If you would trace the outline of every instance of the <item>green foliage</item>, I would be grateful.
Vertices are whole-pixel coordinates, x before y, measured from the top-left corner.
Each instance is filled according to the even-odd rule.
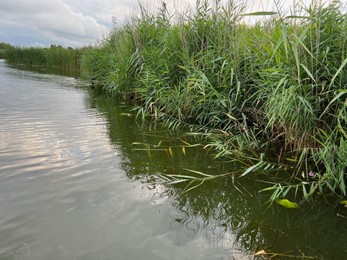
[[[10,44],[2,42],[0,42],[0,59],[4,59],[5,57],[5,55],[6,51],[12,48],[13,48]]]
[[[45,48],[31,47],[27,48],[21,47],[15,47],[7,48],[4,53],[4,57],[8,63],[13,64],[17,64],[24,65],[27,67],[35,66],[39,66],[47,68],[57,68],[65,72],[69,72],[75,74],[79,74],[80,68],[80,60],[83,53],[89,48],[76,49],[70,48],[64,48],[60,46],[51,45],[50,48]]]
[[[84,56],[82,64],[85,74],[103,83],[105,91],[118,94],[133,102],[138,115],[161,119],[168,127],[191,126],[209,133],[210,147],[215,148],[219,156],[233,156],[256,150],[276,152],[278,161],[291,157],[297,163],[290,182],[282,185],[277,183],[269,190],[273,192],[270,200],[274,201],[279,197],[288,195],[290,190],[301,191],[306,198],[318,191],[330,190],[346,197],[346,153],[347,131],[346,127],[347,45],[347,15],[336,0],[324,6],[312,5],[306,9],[306,15],[294,14],[284,18],[273,12],[244,13],[244,7],[231,1],[224,7],[219,2],[197,1],[196,8],[173,23],[164,3],[157,14],[148,14],[143,7],[141,17],[135,18],[120,28],[115,28],[103,42]],[[266,15],[271,18],[253,25],[246,25],[241,22],[244,16]],[[272,163],[261,161],[250,167],[247,174],[255,169],[266,171]],[[308,176],[312,171],[315,176]]]
[[[282,206],[286,208],[292,209],[296,209],[300,207],[299,206],[297,203],[292,202],[287,199],[277,199],[276,202],[277,203]]]

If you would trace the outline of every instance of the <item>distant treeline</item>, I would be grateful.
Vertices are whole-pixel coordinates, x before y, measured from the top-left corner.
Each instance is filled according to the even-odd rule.
[[[76,49],[69,47],[64,49],[62,46],[52,45],[48,48],[32,47],[16,47],[8,44],[2,43],[0,45],[0,58],[6,59],[9,64],[18,65],[23,65],[27,67],[43,67],[49,69],[55,68],[60,71],[76,75],[76,74],[80,74],[80,68],[81,60],[83,53],[87,51],[88,48],[84,48]]]

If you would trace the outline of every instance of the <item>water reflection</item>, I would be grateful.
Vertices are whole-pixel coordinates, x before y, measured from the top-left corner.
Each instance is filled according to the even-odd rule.
[[[81,74],[79,68],[73,68],[67,69],[61,68],[57,66],[37,66],[33,65],[31,66],[24,64],[8,64],[6,65],[12,68],[17,69],[24,71],[40,73],[38,74],[42,75],[46,74],[49,75],[53,75],[66,76],[75,78],[79,78]]]
[[[127,157],[132,151],[131,144],[141,131],[132,118],[120,117],[117,111],[112,114],[118,122],[115,126],[103,112],[85,104],[91,101],[87,92],[79,87],[75,79],[44,75],[6,68],[1,63],[0,70],[0,116],[1,120],[0,129],[1,146],[0,157],[0,259],[59,259],[223,259],[230,255],[229,247],[215,246],[194,226],[204,222],[195,218],[190,221],[189,211],[180,210],[174,195],[175,191],[158,184],[147,183],[140,172],[153,170],[153,164],[160,169],[167,169],[157,161],[144,160],[142,151],[135,152],[131,158]],[[117,134],[121,139],[109,139],[108,132],[113,128],[122,134]],[[175,161],[171,161],[170,170],[176,171]],[[30,254],[26,256],[25,247],[30,248]],[[22,252],[20,256],[12,252]],[[19,245],[26,245],[23,249]]]
[[[267,194],[258,192],[264,185],[251,176],[237,180],[237,184],[242,193],[235,189],[232,177],[214,180],[182,195],[183,184],[172,187],[158,183],[154,177],[156,173],[186,174],[185,168],[211,173],[227,172],[237,169],[238,165],[214,160],[209,153],[199,147],[187,148],[184,155],[181,148],[182,142],[194,142],[189,137],[177,132],[172,132],[122,114],[129,112],[127,107],[81,87],[82,83],[73,78],[37,74],[5,68],[0,62],[0,226],[0,259],[91,259],[252,259],[251,253],[262,249],[271,252],[328,259],[343,259],[346,252],[347,220],[336,215],[347,215],[346,209],[335,201],[317,206],[304,205],[300,210],[289,211],[276,205],[268,208],[266,204]],[[137,150],[133,142],[157,144],[161,141],[163,147],[172,147],[172,157],[166,150]]]
[[[267,186],[251,176],[247,178],[239,179],[239,188],[246,192],[241,193],[235,187],[232,177],[214,180],[187,193],[180,193],[185,186],[166,187],[165,193],[171,200],[172,205],[179,210],[172,214],[168,214],[173,226],[178,229],[183,226],[191,232],[191,238],[202,236],[208,239],[209,243],[226,249],[226,256],[241,258],[240,252],[245,252],[249,255],[254,252],[264,249],[268,252],[280,253],[276,257],[285,259],[291,256],[304,257],[339,259],[347,252],[345,242],[347,238],[347,229],[346,220],[338,217],[339,211],[346,215],[347,211],[334,199],[314,205],[302,205],[300,210],[288,210],[276,205],[269,206],[265,203],[269,194],[257,192]],[[133,118],[118,115],[128,113],[127,108],[114,101],[108,99],[95,93],[90,93],[89,106],[98,108],[107,119],[109,136],[112,143],[121,150],[122,160],[122,166],[129,178],[141,179],[144,183],[151,181],[150,176],[157,173],[186,174],[185,168],[208,173],[214,173],[229,172],[238,168],[237,164],[224,163],[213,160],[211,155],[199,147],[188,150],[185,156],[180,150],[181,140],[188,141],[184,135],[173,134],[159,127],[155,127],[147,122],[137,126]],[[134,142],[156,144],[160,142],[164,147],[174,147],[172,157],[164,150],[152,150],[150,155],[145,151],[137,151],[132,144]]]

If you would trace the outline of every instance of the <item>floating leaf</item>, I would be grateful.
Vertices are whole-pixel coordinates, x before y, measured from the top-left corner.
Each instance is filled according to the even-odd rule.
[[[182,194],[186,193],[200,186],[204,183],[204,181],[203,179],[200,183],[194,186],[190,186],[192,187],[189,186],[195,181],[191,181],[184,189],[181,194]]]
[[[243,177],[252,171],[261,166],[265,163],[261,161],[256,164],[246,169],[240,176],[241,177]]]
[[[245,170],[243,174],[242,173],[240,177],[242,177],[246,175],[257,167],[257,165],[254,165],[250,167]]]
[[[287,199],[277,199],[276,201],[278,204],[287,208],[294,209],[299,208],[299,205],[296,203],[292,202]]]
[[[341,203],[339,204],[345,205],[343,206],[347,207],[347,200],[343,200],[339,202]]]
[[[293,162],[297,162],[297,159],[293,158],[286,158],[287,161]]]
[[[185,170],[190,172],[194,173],[207,177],[213,177],[213,175],[206,174],[201,172],[189,169],[184,168]]]
[[[268,254],[265,250],[261,250],[257,252],[253,255],[255,256],[260,255]]]
[[[177,179],[179,180],[175,180],[167,182],[168,184],[172,185],[180,183],[185,182],[188,180],[186,179]]]
[[[171,157],[173,156],[173,152],[171,147],[170,146],[168,150]]]
[[[119,115],[124,116],[132,117],[132,114],[130,113],[122,113]]]
[[[183,140],[180,140],[180,141],[189,146],[193,146],[191,144]]]
[[[186,152],[185,147],[182,147],[182,151],[185,156],[186,154]]]
[[[259,191],[259,193],[262,192],[266,191],[270,191],[278,189],[278,187],[277,186],[273,186],[271,187],[265,188]]]

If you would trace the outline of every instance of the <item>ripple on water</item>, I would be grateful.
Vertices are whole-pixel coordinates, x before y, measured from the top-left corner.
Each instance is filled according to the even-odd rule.
[[[53,76],[45,76],[5,68],[0,64],[0,82],[7,82],[0,86],[0,168],[0,258],[37,260],[50,259],[114,259],[122,256],[127,259],[221,259],[229,255],[227,251],[234,242],[230,229],[224,230],[216,226],[216,220],[210,222],[193,211],[193,207],[179,205],[175,197],[166,195],[166,187],[154,184],[143,183],[129,179],[126,174],[127,165],[135,169],[143,169],[141,162],[133,165],[127,155],[128,147],[117,146],[109,138],[109,131],[124,131],[124,143],[131,142],[130,134],[134,134],[135,124],[119,123],[119,129],[110,128],[104,116],[87,104],[87,91],[71,87],[71,79]],[[151,171],[148,166],[144,171]]]

